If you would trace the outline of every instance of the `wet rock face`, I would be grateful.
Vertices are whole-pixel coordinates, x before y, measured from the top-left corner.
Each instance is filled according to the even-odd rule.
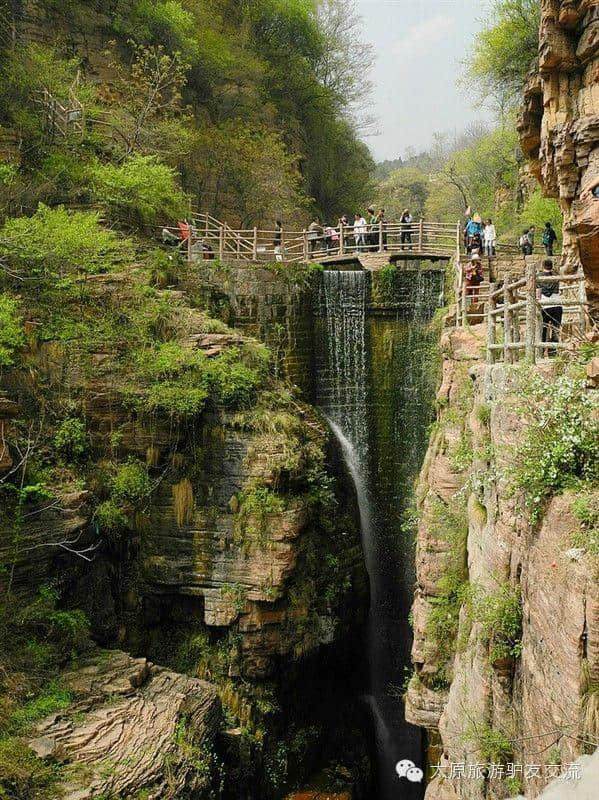
[[[558,198],[564,214],[564,249],[567,267],[574,271],[580,262],[588,279],[588,297],[596,312],[599,308],[599,197],[594,194],[599,184],[599,7],[590,0],[543,0],[538,65],[531,73],[525,90],[524,109],[518,126],[522,149],[531,161],[531,169],[540,181],[548,195]]]

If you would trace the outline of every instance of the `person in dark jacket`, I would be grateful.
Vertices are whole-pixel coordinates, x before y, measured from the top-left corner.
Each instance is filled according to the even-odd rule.
[[[545,227],[543,231],[542,241],[544,248],[545,254],[549,256],[553,256],[553,248],[554,244],[557,239],[557,235],[555,231],[550,222],[546,222]]]
[[[559,342],[559,335],[562,321],[563,307],[559,301],[560,297],[560,291],[559,282],[555,280],[543,280],[544,277],[554,277],[552,259],[545,259],[542,264],[542,273],[537,282],[537,298],[541,306],[542,324],[542,342],[555,343]],[[548,348],[544,351],[546,355],[555,355],[557,347]]]

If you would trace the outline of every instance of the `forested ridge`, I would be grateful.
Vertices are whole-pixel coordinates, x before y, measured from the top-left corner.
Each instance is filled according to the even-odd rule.
[[[93,0],[52,1],[47,3],[8,3],[3,43],[3,56],[0,71],[0,126],[14,137],[17,151],[2,165],[0,213],[32,212],[38,202],[86,205],[101,201],[105,192],[98,188],[98,172],[109,163],[121,169],[109,174],[110,191],[131,193],[140,165],[148,167],[141,181],[156,204],[164,189],[162,164],[174,170],[185,194],[179,198],[243,226],[272,224],[275,216],[296,224],[311,210],[327,217],[366,202],[373,163],[367,147],[357,137],[355,111],[361,76],[354,70],[365,52],[356,41],[353,19],[346,4],[334,1],[319,5],[312,0],[190,1],[98,3]],[[44,88],[65,105],[71,88],[85,107],[85,135],[61,140],[50,134],[38,100]],[[150,211],[173,216],[176,202],[161,208],[146,209],[146,220]],[[10,34],[13,27],[26,31],[17,47]]]

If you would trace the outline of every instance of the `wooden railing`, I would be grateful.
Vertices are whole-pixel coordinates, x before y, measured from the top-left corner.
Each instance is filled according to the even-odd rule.
[[[328,230],[327,234],[306,230],[298,231],[284,229],[280,231],[255,228],[236,230],[206,213],[192,214],[191,232],[182,243],[182,249],[190,261],[207,256],[213,256],[223,260],[300,262],[313,260],[326,262],[367,253],[404,253],[450,259],[459,251],[461,226],[420,220],[407,224],[382,222],[375,225],[367,225],[363,238],[358,238],[352,225],[335,227]],[[167,231],[176,236],[180,236],[180,227],[166,227]]]
[[[487,331],[487,362],[492,363],[499,361],[515,364],[522,356],[534,364],[539,354],[556,352],[560,349],[570,347],[574,339],[583,337],[587,326],[588,316],[584,275],[580,273],[569,275],[547,275],[538,273],[536,264],[528,263],[525,275],[500,286],[496,283],[482,284],[478,287],[462,287],[462,300],[459,304],[458,324],[464,324],[468,321],[481,322],[486,319]],[[556,341],[542,341],[542,308],[560,305],[563,309],[561,324],[554,331]],[[540,302],[537,296],[538,280],[544,284],[559,283],[559,296]],[[481,290],[478,296],[467,293],[477,288]],[[470,311],[476,306],[473,320]]]
[[[85,127],[85,118],[84,107],[77,97],[73,88],[70,89],[66,106],[58,101],[48,89],[42,90],[39,97],[39,102],[44,112],[46,123],[46,129],[53,135],[57,134],[64,137],[73,132],[83,134]]]

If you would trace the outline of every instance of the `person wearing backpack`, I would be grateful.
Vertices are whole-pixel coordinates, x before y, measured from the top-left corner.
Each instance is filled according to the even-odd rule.
[[[529,234],[530,232],[529,228],[525,228],[519,240],[519,245],[524,256],[531,255],[533,252],[533,246],[531,242]]]
[[[557,235],[555,231],[550,222],[546,222],[545,227],[543,231],[542,241],[544,248],[545,254],[549,256],[553,256],[553,247],[554,243],[557,239]]]
[[[542,264],[542,273],[537,282],[537,298],[541,306],[542,324],[542,342],[551,343],[557,343],[562,322],[563,308],[559,301],[560,297],[559,281],[554,280],[548,281],[542,278],[547,277],[553,277],[553,262],[549,259],[545,259]],[[546,348],[545,355],[555,355],[557,348]]]

